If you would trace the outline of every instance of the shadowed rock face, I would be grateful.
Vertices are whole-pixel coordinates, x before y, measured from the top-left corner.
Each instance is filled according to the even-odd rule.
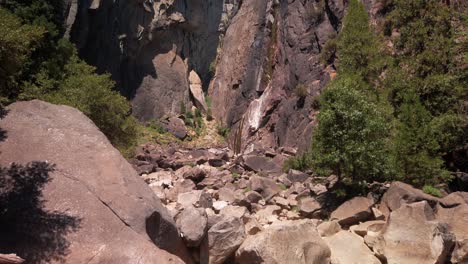
[[[133,168],[109,142],[90,120],[77,110],[66,106],[58,106],[36,100],[28,102],[20,102],[10,105],[8,115],[0,121],[0,125],[7,133],[7,137],[0,145],[0,165],[5,166],[12,162],[23,164],[35,161],[46,161],[55,165],[55,170],[50,173],[50,182],[44,185],[42,192],[44,203],[44,212],[54,213],[71,224],[67,232],[55,233],[61,245],[56,252],[51,252],[47,263],[53,263],[61,260],[72,263],[134,263],[137,259],[142,263],[182,263],[179,258],[163,250],[167,250],[190,262],[188,255],[172,219],[148,186],[137,175]],[[41,246],[52,246],[25,240],[17,242],[15,251],[24,256],[35,255],[34,250],[41,251]],[[59,222],[49,221],[45,225]],[[51,232],[47,232],[43,235],[50,236]]]
[[[216,57],[219,39],[229,20],[228,13],[235,12],[237,1],[199,0],[184,1],[180,0],[160,0],[156,1],[128,0],[122,1],[103,0],[99,1],[79,1],[77,15],[71,30],[71,37],[78,47],[81,56],[89,63],[96,66],[99,72],[110,72],[121,93],[132,100],[135,115],[143,121],[161,117],[166,114],[177,114],[180,110],[180,105],[183,101],[189,110],[190,104],[188,74],[191,70],[197,71],[206,87],[211,76],[209,69],[211,63]],[[69,23],[74,21],[69,15]]]

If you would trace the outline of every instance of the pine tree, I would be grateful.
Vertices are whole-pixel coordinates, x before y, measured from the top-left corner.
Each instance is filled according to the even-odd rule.
[[[466,97],[466,72],[456,68],[460,66],[454,56],[457,46],[454,40],[454,32],[452,20],[453,13],[445,2],[436,0],[416,0],[412,1],[398,0],[392,0],[390,7],[391,11],[388,17],[390,32],[399,32],[392,37],[395,45],[395,55],[393,67],[387,71],[385,83],[390,95],[391,102],[395,109],[395,115],[399,120],[398,132],[395,141],[395,154],[398,158],[399,175],[416,185],[443,183],[449,178],[444,166],[442,157],[467,146],[468,119],[462,105],[464,89]]]
[[[404,181],[420,187],[427,185],[434,185],[445,181],[450,178],[450,174],[443,168],[443,161],[438,154],[439,148],[439,144],[433,135],[430,124],[432,118],[430,114],[420,102],[418,97],[413,93],[409,93],[406,97],[400,111],[399,118],[398,130],[395,141],[396,159],[396,166],[400,178]]]
[[[349,73],[361,76],[367,80],[372,80],[378,73],[380,65],[377,39],[370,26],[368,15],[362,3],[357,0],[350,0],[347,12],[344,18],[342,31],[340,32],[337,43],[338,73],[346,74]]]

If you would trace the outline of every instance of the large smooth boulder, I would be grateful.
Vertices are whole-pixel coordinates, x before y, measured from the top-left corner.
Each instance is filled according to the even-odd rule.
[[[413,264],[427,263],[440,264],[447,263],[450,257],[450,251],[453,245],[454,240],[454,236],[450,233],[446,224],[435,220],[435,216],[429,204],[425,201],[402,205],[400,208],[392,212],[382,235],[373,248],[376,253],[385,257],[388,264]]]
[[[208,230],[208,233],[201,247],[201,264],[220,264],[225,262],[223,261],[232,256],[245,239],[246,235],[243,223],[241,219],[233,216],[226,216],[221,219]]]
[[[303,263],[326,264],[330,263],[330,250],[324,241],[320,237],[316,230],[315,222],[308,220],[293,221],[283,222],[277,225],[272,226],[267,229],[247,238],[236,253],[236,263],[247,263],[251,264],[264,263],[280,264],[283,263]]]
[[[357,224],[362,221],[365,221],[372,217],[372,213],[371,208],[374,203],[373,199],[365,197],[355,197],[339,206],[335,211],[333,211],[330,218],[338,220],[339,224],[343,226],[348,226],[352,225]]]
[[[422,201],[427,201],[431,206],[435,206],[436,203],[439,202],[439,199],[425,193],[421,190],[415,188],[408,184],[396,181],[392,183],[390,187],[383,196],[381,201],[381,205],[387,207],[391,211],[397,210],[399,208],[404,204],[407,204]]]
[[[380,264],[381,262],[374,256],[372,252],[364,243],[363,238],[353,233],[346,231],[341,231],[331,236],[324,238],[331,250],[331,262],[334,264],[359,264],[363,263],[370,264]]]
[[[13,162],[23,164],[34,161],[48,161],[56,166],[56,170],[50,173],[51,178],[42,191],[44,217],[40,219],[32,215],[28,226],[34,233],[35,240],[22,240],[11,243],[2,248],[19,254],[28,261],[39,256],[48,263],[135,263],[138,259],[139,263],[182,263],[179,258],[161,249],[165,249],[179,256],[187,262],[191,262],[186,249],[170,216],[153,192],[137,174],[131,166],[87,117],[76,109],[66,106],[59,106],[36,100],[27,102],[18,102],[8,106],[9,114],[0,121],[0,127],[7,132],[7,137],[0,145],[0,165],[5,166]],[[8,241],[7,237],[2,235],[2,241]]]

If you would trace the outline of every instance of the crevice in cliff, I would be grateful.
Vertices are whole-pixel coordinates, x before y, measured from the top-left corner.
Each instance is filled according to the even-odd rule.
[[[325,0],[325,10],[329,20],[333,28],[336,32],[339,30],[340,24],[340,20],[332,11],[329,5],[329,0]]]

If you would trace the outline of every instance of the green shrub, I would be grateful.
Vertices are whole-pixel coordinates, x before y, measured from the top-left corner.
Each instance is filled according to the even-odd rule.
[[[65,104],[77,108],[89,117],[109,139],[114,145],[120,149],[128,148],[136,143],[137,135],[137,123],[131,114],[131,110],[129,102],[117,92],[112,90],[115,83],[110,79],[110,75],[99,75],[95,73],[95,68],[78,59],[76,54],[71,57],[69,63],[65,66],[63,79],[60,83],[58,89],[42,96],[43,99],[56,104]]]
[[[318,125],[314,130],[311,153],[311,162],[315,172],[322,175],[336,174],[340,179],[355,182],[363,180],[385,180],[387,176],[392,175],[391,153],[388,147],[388,143],[391,127],[385,113],[380,110],[370,95],[365,92],[367,84],[358,77],[342,75],[330,83],[322,94],[320,103],[321,109],[317,117]]]
[[[291,169],[302,171],[306,170],[306,169],[310,168],[310,162],[309,153],[305,153],[305,154],[297,156],[298,157],[291,157],[286,160],[283,164],[283,172],[287,172]]]
[[[45,29],[39,26],[25,25],[21,24],[21,19],[5,9],[0,7],[0,66],[0,100],[2,96],[4,101],[8,101],[14,99],[20,94],[21,90],[20,85],[21,81],[19,78],[29,57],[38,45],[45,33]]]
[[[322,48],[320,55],[320,62],[323,64],[329,64],[333,62],[334,61],[337,47],[337,36],[335,32],[334,31]]]
[[[442,194],[440,190],[430,185],[425,185],[422,190],[426,193],[436,197],[442,197]]]
[[[302,98],[306,97],[308,94],[308,90],[306,86],[304,84],[300,83],[295,87],[294,92],[297,97]]]
[[[217,133],[224,138],[226,138],[228,136],[230,132],[230,128],[222,125],[221,123],[218,123],[216,129],[217,127]]]

